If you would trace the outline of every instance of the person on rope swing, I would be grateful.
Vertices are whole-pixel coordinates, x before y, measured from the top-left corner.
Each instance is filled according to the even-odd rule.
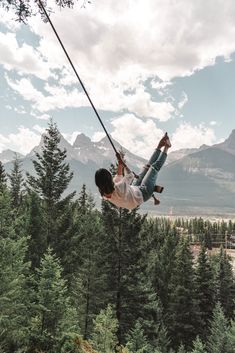
[[[158,188],[155,184],[158,174],[158,173],[165,162],[167,157],[167,152],[171,145],[168,135],[165,132],[165,134],[154,151],[147,165],[143,169],[138,178],[134,181],[134,175],[122,160],[120,152],[116,154],[118,161],[118,166],[117,173],[113,178],[111,173],[106,169],[102,168],[96,171],[95,176],[95,182],[103,199],[110,201],[112,203],[118,207],[129,209],[133,209],[150,199],[154,191],[158,191]],[[160,204],[159,200],[155,198],[155,204]],[[126,174],[123,177],[123,168]],[[164,147],[163,151],[160,150]]]

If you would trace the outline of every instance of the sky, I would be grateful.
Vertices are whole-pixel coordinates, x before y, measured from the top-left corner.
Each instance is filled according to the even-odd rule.
[[[235,0],[95,0],[83,7],[83,1],[78,0],[73,9],[52,8],[51,18],[80,76],[110,135],[131,152],[145,158],[149,156],[163,133],[167,130],[172,142],[172,150],[199,147],[203,144],[211,145],[222,141],[228,137],[235,125]],[[83,133],[96,142],[104,136],[104,132],[72,70],[49,24],[42,21],[39,15],[31,18],[26,25],[15,21],[15,14],[1,9],[0,22],[0,152],[8,148],[26,155],[40,140],[40,136],[47,126],[50,117],[56,122],[61,133],[72,144],[78,134]],[[52,7],[54,1],[49,0]]]

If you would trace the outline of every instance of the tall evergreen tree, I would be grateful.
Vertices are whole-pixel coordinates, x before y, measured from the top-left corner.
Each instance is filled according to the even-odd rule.
[[[228,332],[228,347],[229,353],[231,353],[235,352],[235,321],[231,321],[230,324],[230,326]]]
[[[14,228],[15,218],[14,216],[13,218],[13,212],[11,204],[10,194],[7,188],[0,192],[0,237],[8,238],[9,237],[16,237],[16,233]]]
[[[213,311],[215,304],[215,286],[213,273],[212,268],[207,255],[205,246],[202,247],[197,260],[196,273],[196,296],[198,301],[200,320],[200,327],[199,325],[200,336],[205,340],[208,334],[208,324],[211,320]]]
[[[46,235],[46,231],[45,226],[43,220],[43,211],[41,205],[41,200],[35,192],[29,192],[26,198],[25,221],[25,228],[26,234],[30,237],[28,243],[28,248],[27,257],[31,263],[31,267],[33,270],[40,266],[41,259],[47,248]]]
[[[182,344],[181,343],[177,352],[178,353],[187,353],[184,345]]]
[[[235,294],[235,281],[231,261],[225,250],[221,246],[220,252],[217,258],[218,263],[217,264],[217,276],[218,295],[217,300],[221,303],[223,310],[224,314],[227,319],[234,319],[235,311],[235,300],[234,302]]]
[[[162,323],[159,329],[157,343],[156,345],[161,353],[171,353],[170,350],[171,343],[168,332],[164,324],[165,323]]]
[[[46,224],[47,244],[56,247],[57,244],[60,238],[59,230],[60,224],[60,217],[63,210],[74,195],[74,193],[70,194],[63,199],[63,195],[74,174],[69,171],[69,164],[65,162],[66,154],[66,150],[61,150],[59,146],[60,138],[60,134],[56,124],[50,121],[46,132],[43,136],[43,144],[41,153],[36,153],[37,160],[33,161],[34,168],[37,176],[34,176],[27,174],[27,179],[29,187],[41,197],[43,201],[44,217]]]
[[[1,161],[0,162],[0,192],[4,192],[2,191],[6,188],[7,178],[4,167]]]
[[[102,215],[105,228],[105,232],[103,237],[105,266],[108,279],[108,289],[111,296],[111,303],[115,306],[117,318],[119,323],[118,337],[120,345],[124,343],[124,335],[132,328],[133,322],[140,318],[144,318],[141,322],[145,330],[147,336],[152,340],[156,337],[156,333],[159,323],[159,313],[161,310],[158,300],[149,280],[146,276],[141,259],[141,242],[140,231],[145,218],[138,214],[136,210],[130,211],[117,208],[105,201],[102,206]]]
[[[127,343],[126,346],[130,351],[132,353],[149,353],[153,349],[149,344],[146,336],[140,322],[138,321],[137,321],[133,329],[131,329],[126,338]]]
[[[100,315],[99,313],[94,321],[94,327],[93,332],[91,338],[92,343],[96,350],[101,352],[104,353],[110,353],[114,351],[117,344],[118,343],[116,334],[117,332],[118,323],[114,313],[111,305],[108,305],[106,309],[105,310],[101,310]]]
[[[68,249],[68,258],[66,267],[69,265],[73,270],[73,275],[70,281],[71,283],[70,288],[74,304],[77,308],[78,318],[82,334],[85,340],[90,336],[93,318],[98,314],[103,307],[107,305],[107,284],[106,275],[102,268],[103,268],[103,253],[100,244],[102,241],[102,232],[103,228],[99,217],[96,211],[92,211],[79,216],[79,226],[73,234],[71,243],[75,246],[75,249]]]
[[[148,259],[147,270],[152,282],[153,286],[161,301],[163,308],[164,312],[166,312],[168,307],[169,298],[171,291],[170,286],[174,270],[175,264],[176,247],[179,240],[177,233],[171,230],[167,233],[160,229],[158,230],[149,230],[150,243],[150,247]]]
[[[21,204],[22,200],[23,177],[21,167],[21,162],[17,156],[16,154],[13,163],[13,168],[10,174],[9,173],[10,187],[10,191],[12,207],[16,210],[18,210]]]
[[[87,189],[85,184],[83,184],[76,203],[77,203],[78,212],[79,214],[83,214],[89,212],[94,209],[95,205],[93,196],[87,192]]]
[[[174,347],[178,346],[182,343],[188,348],[190,348],[193,340],[194,340],[198,332],[199,315],[199,311],[196,300],[195,283],[192,255],[190,249],[188,240],[182,238],[177,247],[175,267],[172,279],[171,288],[172,290],[169,302],[168,318],[167,323],[167,327]]]
[[[196,340],[193,343],[193,348],[191,352],[192,353],[206,353],[206,348],[205,346],[198,336],[197,336]]]
[[[11,353],[23,347],[27,336],[27,330],[29,326],[30,314],[28,301],[29,297],[26,286],[29,264],[24,262],[27,245],[27,239],[22,237],[18,239],[4,238],[0,237],[0,280],[1,284],[0,289],[0,348],[2,345],[4,352]]]
[[[211,323],[210,334],[208,338],[207,345],[207,349],[208,353],[230,353],[230,350],[228,336],[228,324],[223,312],[222,307],[219,302],[217,303],[214,309],[213,313],[213,317]]]
[[[63,332],[67,332],[76,325],[75,318],[75,312],[71,306],[67,291],[66,283],[62,276],[62,268],[59,261],[49,248],[44,257],[42,258],[40,267],[38,270],[38,274],[35,279],[35,287],[36,289],[35,298],[37,306],[35,313],[32,319],[29,337],[30,352],[44,351],[49,353],[58,351],[61,340],[62,340]]]

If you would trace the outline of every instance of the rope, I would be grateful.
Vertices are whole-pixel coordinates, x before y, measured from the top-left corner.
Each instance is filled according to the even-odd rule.
[[[83,83],[80,77],[77,72],[76,68],[75,68],[71,59],[62,42],[45,8],[41,0],[38,0],[40,10],[41,9],[42,9],[56,36],[68,60],[76,76],[86,95],[99,121],[103,128],[112,147],[116,155],[118,154],[118,152],[114,145],[112,140],[107,131],[95,107]]]

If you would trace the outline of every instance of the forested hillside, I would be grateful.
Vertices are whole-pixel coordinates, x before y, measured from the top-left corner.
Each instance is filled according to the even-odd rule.
[[[1,162],[0,165],[0,352],[7,353],[21,352],[30,353],[42,352],[47,353],[190,353],[235,353],[235,281],[230,259],[221,245],[217,255],[211,255],[209,250],[218,237],[226,238],[235,232],[235,221],[212,223],[200,218],[171,221],[165,218],[149,218],[138,213],[138,209],[131,211],[117,208],[104,201],[100,211],[96,209],[92,195],[87,192],[85,184],[77,193],[64,194],[73,176],[66,161],[66,152],[59,148],[60,133],[52,121],[44,138],[44,148],[34,157],[34,175],[28,174],[25,183],[19,159],[15,160],[12,171],[7,175]],[[190,243],[194,238],[201,244],[199,256],[193,256]]]

